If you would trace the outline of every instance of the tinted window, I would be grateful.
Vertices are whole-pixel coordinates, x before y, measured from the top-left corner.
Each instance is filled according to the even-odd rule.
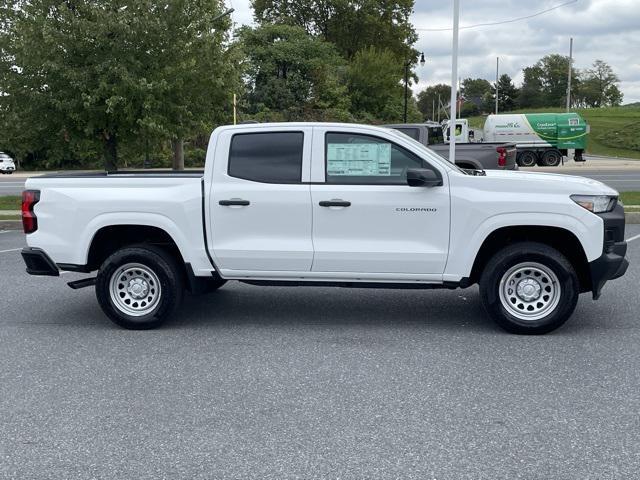
[[[417,141],[419,141],[420,136],[419,135],[419,129],[415,128],[396,128],[396,130],[408,136]]]
[[[366,135],[335,133],[327,133],[326,138],[326,183],[343,184],[406,184],[406,170],[410,168],[423,168],[423,163],[421,159],[407,150],[381,138]]]
[[[271,183],[297,183],[301,182],[303,148],[303,132],[283,132],[281,133],[265,133],[237,134],[233,136],[230,147],[228,172],[230,176],[258,182]]]
[[[428,127],[428,145],[443,144],[444,140],[443,132],[442,128],[438,127]]]

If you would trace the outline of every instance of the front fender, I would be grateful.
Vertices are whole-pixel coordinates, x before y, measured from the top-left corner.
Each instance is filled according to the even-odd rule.
[[[448,281],[456,281],[465,277],[469,277],[476,257],[484,241],[495,231],[501,228],[510,227],[532,226],[561,228],[573,234],[579,241],[589,262],[594,260],[602,254],[604,236],[593,232],[603,232],[602,220],[597,216],[592,214],[586,215],[579,219],[566,214],[543,212],[518,212],[497,214],[486,218],[476,226],[472,223],[461,224],[457,226],[452,225],[450,254],[444,273],[444,279]]]

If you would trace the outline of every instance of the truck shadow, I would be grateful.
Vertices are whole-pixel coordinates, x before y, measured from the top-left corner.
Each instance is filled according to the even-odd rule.
[[[415,290],[359,289],[292,287],[261,287],[245,285],[234,282],[226,285],[216,292],[198,296],[187,295],[178,315],[166,323],[165,328],[189,328],[195,326],[224,326],[257,324],[264,325],[337,325],[396,326],[406,325],[451,330],[473,330],[491,332],[499,330],[487,316],[480,305],[477,288],[462,290]]]

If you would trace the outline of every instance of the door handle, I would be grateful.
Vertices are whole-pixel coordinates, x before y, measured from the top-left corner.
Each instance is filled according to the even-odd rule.
[[[246,206],[250,205],[250,201],[241,199],[229,199],[227,200],[221,200],[219,201],[219,205],[224,206]]]
[[[320,201],[319,204],[322,207],[347,207],[351,206],[351,202],[350,201],[346,201],[339,199],[331,199],[333,200],[324,201]]]

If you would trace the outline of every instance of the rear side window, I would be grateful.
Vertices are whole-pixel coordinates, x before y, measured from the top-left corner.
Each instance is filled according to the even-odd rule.
[[[420,134],[419,129],[415,128],[396,128],[396,130],[408,136],[417,141],[419,141],[420,137],[419,132]]]
[[[288,184],[301,182],[304,134],[300,132],[276,132],[274,133],[260,133],[238,134],[234,135],[231,142],[229,157],[228,174],[233,177],[264,183],[279,183]]]
[[[428,127],[428,144],[433,145],[444,144],[444,137],[442,128],[436,127]]]

